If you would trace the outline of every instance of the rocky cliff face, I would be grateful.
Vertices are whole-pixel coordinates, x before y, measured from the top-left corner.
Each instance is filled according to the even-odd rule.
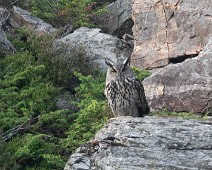
[[[96,24],[106,32],[110,34],[120,38],[121,37],[125,34],[129,34],[132,35],[132,31],[133,23],[131,15],[132,11],[131,0],[118,0],[116,1],[114,0],[113,3],[109,4],[106,8],[106,12],[100,15],[98,15],[93,18],[92,19],[95,24]]]
[[[131,0],[117,0],[117,1],[111,4],[107,7],[109,12],[108,11],[109,15],[108,20],[109,33],[116,36],[121,37],[125,34],[131,34],[132,36],[132,31],[133,23],[131,15],[132,11]]]
[[[172,64],[165,67],[160,71],[153,74],[143,82],[147,99],[151,109],[154,110],[160,110],[164,108],[170,111],[184,112],[188,112],[205,113],[212,114],[212,53],[212,38],[197,58],[187,60],[182,63],[176,64]]]
[[[182,119],[168,118],[146,117],[142,118],[120,117],[119,118],[111,119],[107,125],[96,134],[95,139],[89,142],[77,150],[77,152],[71,156],[64,170],[118,170],[138,170],[155,169],[159,170],[170,169],[185,169],[189,170],[206,169],[212,169],[212,122],[206,121],[184,120]]]
[[[212,15],[212,5],[211,1],[207,0],[202,0],[201,2],[196,0],[189,0],[185,1],[179,0],[132,0],[132,17],[135,23],[133,28],[133,32],[135,40],[135,44],[134,52],[132,56],[132,61],[135,65],[145,69],[150,69],[164,67],[170,63],[174,63],[179,62],[187,58],[195,56],[203,49],[212,33],[212,21],[211,23]]]

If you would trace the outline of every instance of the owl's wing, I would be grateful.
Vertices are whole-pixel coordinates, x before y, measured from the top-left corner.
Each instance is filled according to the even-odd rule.
[[[139,112],[140,115],[138,116],[143,116],[149,113],[150,111],[150,107],[149,109],[148,103],[146,99],[144,88],[141,81],[137,79],[135,81],[135,89],[137,90],[138,96],[137,105]]]

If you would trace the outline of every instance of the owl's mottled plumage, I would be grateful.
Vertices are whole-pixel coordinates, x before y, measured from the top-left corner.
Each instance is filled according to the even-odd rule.
[[[104,60],[109,67],[107,73],[106,81],[105,94],[107,98],[109,106],[111,107],[113,113],[115,117],[122,116],[128,116],[139,117],[149,113],[149,108],[146,99],[143,86],[141,82],[137,79],[135,77],[132,70],[129,65],[130,59],[131,58],[128,58],[122,62],[116,62],[116,63],[108,59]]]

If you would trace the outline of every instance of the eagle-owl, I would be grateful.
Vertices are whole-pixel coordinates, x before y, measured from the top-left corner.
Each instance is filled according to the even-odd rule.
[[[129,65],[130,59],[131,58],[128,58],[123,61],[114,62],[108,59],[105,59],[105,63],[109,66],[107,73],[106,79],[105,94],[107,98],[109,106],[110,106],[115,117],[124,116],[128,116],[139,117],[149,113],[149,108],[146,99],[143,86],[141,82],[137,79],[135,77],[132,70]]]

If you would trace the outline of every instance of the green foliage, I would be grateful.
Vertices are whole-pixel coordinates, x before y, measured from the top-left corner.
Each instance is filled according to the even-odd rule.
[[[55,134],[50,131],[65,125],[64,122],[68,121],[66,114],[56,110],[54,98],[60,89],[53,85],[53,83],[48,79],[47,72],[45,65],[37,65],[35,58],[30,52],[26,51],[27,52],[20,52],[6,57],[0,60],[1,71],[3,75],[0,80],[0,128],[2,131],[3,139],[10,140],[7,142],[0,141],[0,146],[1,150],[0,159],[1,169],[22,169],[29,169],[34,167],[42,167],[48,169],[60,169],[64,168],[65,158],[58,153],[63,149],[57,144],[58,140]],[[56,124],[52,123],[48,128],[44,128],[45,123],[50,123],[56,121]],[[62,129],[58,129],[58,131],[64,131],[64,127],[69,128],[68,122]],[[60,121],[57,121],[58,116],[50,117],[49,116],[60,114]],[[19,133],[25,133],[29,133],[20,137]],[[48,140],[43,138],[49,133]],[[47,134],[39,134],[39,132],[43,132]],[[53,157],[56,162],[52,162]],[[32,119],[37,117],[38,120]],[[34,123],[29,120],[34,120]],[[12,128],[16,129],[11,130]]]
[[[68,110],[57,110],[55,102],[55,97],[63,90],[73,84],[75,80],[73,80],[75,70],[79,71],[85,75],[93,73],[93,66],[86,55],[83,48],[77,49],[65,59],[62,51],[66,51],[65,47],[57,48],[54,47],[54,42],[56,35],[49,35],[37,37],[23,28],[14,32],[18,33],[14,36],[9,37],[15,45],[18,52],[0,59],[0,140],[0,169],[15,169],[19,170],[30,169],[42,170],[53,169],[63,169],[65,162],[72,151],[68,148],[65,148],[63,142],[72,123],[76,118],[72,111]],[[97,121],[95,127],[99,125]],[[24,42],[22,40],[24,36]]]
[[[89,20],[90,17],[95,14],[96,10],[89,6],[96,0],[50,0],[32,0],[32,6],[31,10],[33,14],[45,20],[50,23],[56,27],[64,26],[64,25],[68,23],[72,23],[75,27],[80,27],[85,26],[89,27],[93,25],[91,23]]]
[[[73,123],[70,127],[68,134],[68,138],[63,142],[66,143],[66,147],[72,149],[70,150],[74,150],[82,144],[87,141],[91,139],[94,135],[103,125],[108,119],[109,118],[109,114],[107,112],[107,107],[104,95],[105,78],[105,74],[104,73],[100,73],[95,76],[96,77],[88,76],[83,76],[82,74],[78,73],[75,72],[75,74],[79,79],[81,82],[80,86],[76,88],[76,94],[80,101],[76,103],[80,110],[76,114],[76,118]]]
[[[143,80],[147,77],[151,75],[151,73],[150,72],[146,70],[142,70],[137,67],[133,66],[131,66],[131,67],[133,71],[136,76],[137,79],[142,80]]]
[[[18,53],[7,57],[0,63],[3,67],[4,79],[0,79],[0,88],[1,86],[0,95],[0,126],[2,130],[6,130],[10,128],[23,122],[31,116],[36,116],[47,112],[51,110],[55,107],[54,101],[52,97],[58,92],[57,88],[53,87],[52,83],[44,79],[45,75],[45,65],[34,66],[29,63],[33,61],[29,59],[33,57],[26,53]],[[46,104],[48,101],[48,107]]]
[[[89,75],[90,76],[84,76],[80,73],[74,72],[75,76],[77,76],[81,83],[75,90],[76,90],[78,97],[85,99],[86,102],[90,102],[89,101],[98,99],[103,100],[105,99],[104,95],[104,91],[105,81],[106,74],[104,73],[99,72],[97,75],[93,76]],[[83,103],[83,105],[86,105],[88,103]],[[82,107],[81,104],[80,107]]]
[[[207,117],[202,117],[202,116],[197,114],[185,112],[171,112],[166,110],[162,110],[157,112],[152,112],[149,114],[153,116],[168,117],[178,117],[186,119],[204,119]]]
[[[46,169],[44,170],[53,169],[57,170],[59,169],[63,169],[64,167],[65,162],[64,158],[60,155],[59,154],[62,150],[62,149],[58,142],[58,139],[52,136],[43,134],[34,135],[30,134],[26,134],[25,136],[21,137],[17,137],[12,140],[8,142],[4,142],[0,140],[0,147],[1,151],[0,158],[0,167],[1,169],[10,170],[8,169],[14,170],[35,169],[39,170],[40,169]]]
[[[21,146],[16,150],[15,155],[16,159],[19,164],[23,164],[24,166],[33,167],[39,166],[44,168],[47,169],[55,169],[55,170],[59,169],[63,169],[65,163],[61,156],[57,153],[61,150],[61,146],[58,143],[56,138],[52,136],[41,134],[35,135],[29,134],[25,136],[25,138],[24,145]],[[22,167],[25,168],[27,167]]]
[[[94,136],[95,132],[100,129],[107,118],[105,111],[105,101],[103,93],[105,74],[97,74],[91,62],[90,62],[83,49],[75,49],[75,52],[70,55],[68,59],[63,57],[62,49],[58,49],[52,50],[54,46],[54,36],[49,35],[37,37],[23,29],[18,32],[17,37],[10,37],[15,43],[18,52],[0,59],[0,130],[1,128],[0,136],[4,141],[0,140],[0,146],[1,150],[0,157],[0,169],[11,169],[11,165],[14,169],[21,170],[44,169],[42,170],[53,169],[63,169],[65,162],[73,151],[83,142]],[[80,86],[76,89],[76,99],[75,103],[79,110],[78,112],[73,114],[73,111],[67,110],[57,110],[55,103],[55,96],[64,89],[73,84],[73,77],[77,77],[81,82]],[[79,71],[85,75],[91,73],[96,76],[83,76],[79,73],[74,73],[74,71]],[[27,37],[26,41],[22,42],[22,36]],[[70,141],[72,133],[75,139]],[[79,138],[77,133],[81,134],[82,138]],[[94,123],[89,124],[91,121]]]
[[[0,139],[0,169],[3,170],[11,170],[9,169],[15,170],[19,170],[21,169],[21,165],[16,162],[16,158],[14,156],[15,151],[16,153],[17,148],[23,144],[23,140],[21,138],[17,138],[12,140],[8,142],[5,142],[1,140],[1,137]]]
[[[30,33],[26,27],[21,27],[21,28],[13,30],[11,30],[10,34],[7,34],[7,36],[8,38],[15,47],[17,51],[21,52],[25,51],[28,47],[28,43],[25,42],[27,41],[22,39],[26,39],[29,34],[30,36]]]
[[[94,65],[86,54],[84,48],[76,49],[68,56],[63,52],[67,50],[67,47],[61,45],[61,47],[55,46],[55,35],[36,36],[24,28],[15,31],[15,36],[10,36],[10,39],[14,44],[18,52],[0,59],[0,151],[0,169],[4,169],[25,170],[34,170],[63,169],[65,163],[70,155],[77,147],[93,137],[96,132],[100,129],[110,116],[104,95],[105,77],[107,75],[96,70]],[[75,99],[73,103],[79,110],[75,113],[70,110],[57,110],[55,102],[56,96],[63,90],[68,88],[75,92]],[[146,75],[137,70],[136,74],[141,78]],[[73,84],[78,85],[74,90]]]
[[[44,133],[49,134],[53,134],[55,136],[61,137],[65,137],[65,134],[64,134],[68,129],[70,125],[71,120],[70,110],[69,112],[65,110],[62,111],[58,110],[60,111],[49,112],[48,114],[44,114],[40,116],[39,121],[38,120],[39,126],[43,127],[42,128],[41,131]]]
[[[72,86],[74,83],[75,76],[72,73],[76,70],[86,75],[92,74],[95,72],[96,66],[90,59],[87,55],[83,47],[79,48],[72,49],[71,54],[66,54],[66,51],[69,51],[68,47],[63,44],[56,44],[55,41],[57,34],[49,34],[41,36],[37,36],[33,33],[29,31],[25,28],[22,28],[13,32],[17,33],[17,36],[10,36],[10,41],[18,43],[13,45],[17,48],[19,52],[29,53],[25,55],[30,55],[33,57],[24,59],[34,64],[39,65],[44,65],[46,68],[46,77],[51,81],[58,86],[61,86],[66,88]],[[17,63],[17,67],[19,70],[19,65],[22,61],[22,57],[19,63]],[[22,41],[23,37],[27,40],[24,42]]]

